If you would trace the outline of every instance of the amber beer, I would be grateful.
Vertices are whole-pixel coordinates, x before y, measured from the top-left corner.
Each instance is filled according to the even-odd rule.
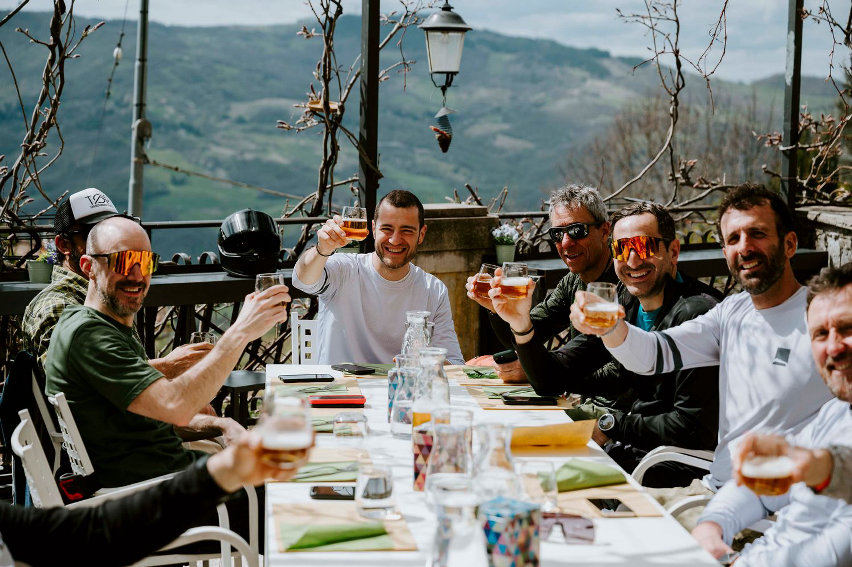
[[[743,462],[740,471],[745,485],[757,495],[770,496],[775,496],[787,493],[793,483],[793,472],[794,464],[792,459],[787,455],[780,456],[752,456]]]
[[[361,241],[367,238],[369,232],[367,226],[367,219],[360,219],[344,218],[341,227],[347,238],[356,241]]]
[[[312,442],[312,436],[311,432],[301,431],[288,432],[264,431],[261,438],[261,459],[270,465],[283,469],[292,469],[297,467],[302,456],[294,452],[310,447]]]
[[[616,303],[604,302],[587,303],[583,309],[585,317],[585,322],[592,327],[601,328],[609,328],[615,325],[618,319],[618,306]]]
[[[527,297],[527,290],[530,279],[529,277],[503,277],[500,281],[500,285],[501,293],[504,297],[512,299],[521,299]]]
[[[491,288],[490,282],[492,278],[489,274],[478,273],[473,286],[473,293],[478,297],[484,299],[489,299],[489,292]]]

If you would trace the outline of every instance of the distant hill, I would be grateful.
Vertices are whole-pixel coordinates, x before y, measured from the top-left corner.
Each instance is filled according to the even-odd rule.
[[[382,193],[397,187],[412,189],[425,201],[439,201],[469,181],[487,197],[508,184],[512,209],[536,208],[552,186],[560,182],[559,163],[609,125],[614,114],[627,103],[658,88],[651,68],[631,72],[639,60],[613,57],[599,49],[575,49],[547,40],[520,39],[479,30],[467,35],[461,72],[449,94],[448,105],[459,112],[451,116],[455,135],[448,154],[441,153],[428,126],[441,104],[440,93],[429,81],[422,32],[412,29],[404,38],[405,55],[418,61],[404,82],[401,74],[382,84],[380,92],[379,143]],[[277,119],[292,121],[300,114],[293,104],[303,100],[322,44],[295,36],[300,26],[189,28],[150,24],[149,45],[148,114],[155,130],[148,154],[159,161],[300,196],[315,188],[319,151],[318,130],[298,134],[275,129]],[[80,59],[67,63],[67,80],[60,120],[66,144],[64,155],[42,178],[49,193],[95,185],[108,192],[119,206],[126,206],[136,23],[127,22],[123,59],[114,79],[111,98],[104,104],[104,94],[121,22],[111,21],[83,42]],[[147,166],[145,173],[145,220],[221,218],[248,205],[277,215],[284,205],[280,198]],[[31,44],[7,24],[0,33],[24,92],[31,95],[38,86],[44,51]],[[21,135],[21,116],[6,68],[0,72],[0,154],[14,153]],[[716,83],[735,100],[751,97],[753,92],[773,110],[780,128],[784,83],[779,76],[749,85]],[[360,18],[348,15],[339,22],[336,39],[339,64],[349,66],[360,46]],[[811,108],[830,108],[831,91],[820,81],[804,81],[804,98],[812,99]],[[43,35],[48,19],[45,14],[19,13],[11,24]],[[193,234],[169,244],[181,249],[210,248],[211,234]],[[347,151],[336,171],[341,180],[357,171],[354,153]],[[347,111],[348,126],[357,130],[358,101],[350,98]],[[384,57],[388,64],[398,51],[389,48]],[[89,22],[79,19],[78,30]]]

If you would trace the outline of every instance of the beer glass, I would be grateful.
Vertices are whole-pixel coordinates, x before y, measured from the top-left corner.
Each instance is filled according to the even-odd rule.
[[[771,456],[751,455],[744,460],[740,469],[744,485],[758,495],[763,496],[776,496],[786,493],[793,483],[793,476],[794,462],[789,454]]]
[[[264,273],[256,275],[255,284],[255,291],[260,292],[276,285],[285,285],[284,273]],[[285,301],[280,304],[285,306]]]
[[[603,301],[593,301],[587,302],[583,308],[586,323],[592,327],[601,328],[611,328],[617,323],[618,317],[618,307],[616,289],[616,284],[605,282],[591,282],[588,286],[586,291],[600,298]]]
[[[476,276],[473,287],[473,292],[475,296],[484,299],[490,299],[488,294],[491,288],[490,283],[495,274],[495,270],[500,266],[492,265],[494,264],[483,263],[479,271]]]
[[[283,469],[291,469],[298,468],[302,463],[295,459],[292,452],[310,447],[313,441],[313,431],[310,407],[304,397],[280,395],[275,393],[275,389],[268,389],[263,404],[263,413],[256,428],[261,436],[262,459],[271,465]]]
[[[527,264],[514,262],[504,262],[502,270],[502,275],[500,284],[501,294],[505,297],[511,299],[522,299],[526,297],[528,292],[527,288],[530,281]]]
[[[206,343],[215,344],[216,340],[216,335],[211,332],[194,332],[190,334],[189,344]]]
[[[369,233],[367,223],[367,210],[358,206],[345,206],[342,210],[342,223],[341,227],[349,240],[360,241],[366,239]]]

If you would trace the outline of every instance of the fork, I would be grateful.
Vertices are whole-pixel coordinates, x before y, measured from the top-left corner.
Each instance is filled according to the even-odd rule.
[[[340,466],[328,465],[320,466],[306,473],[301,473],[294,476],[294,479],[298,480],[317,477],[318,476],[323,476],[345,472],[350,472],[358,469],[358,462],[352,462],[348,464]]]

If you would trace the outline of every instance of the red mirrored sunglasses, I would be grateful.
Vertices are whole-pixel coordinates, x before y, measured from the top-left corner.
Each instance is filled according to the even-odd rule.
[[[667,243],[672,240],[658,237],[646,236],[635,236],[628,238],[624,238],[612,241],[612,254],[615,259],[621,261],[627,261],[631,250],[635,251],[640,259],[646,259],[657,255],[658,250],[660,243]]]
[[[95,257],[103,257],[108,259],[108,267],[116,273],[127,277],[137,263],[140,267],[141,273],[144,277],[155,272],[158,266],[159,260],[159,255],[150,251],[142,251],[126,250],[105,254],[88,254],[88,256]]]

